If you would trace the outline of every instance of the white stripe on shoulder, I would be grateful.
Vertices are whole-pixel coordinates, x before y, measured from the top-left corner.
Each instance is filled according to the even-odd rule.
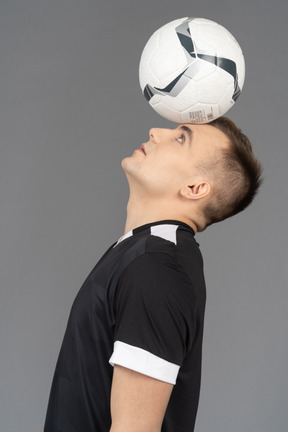
[[[160,237],[164,239],[173,242],[176,246],[177,242],[176,237],[176,232],[178,228],[178,225],[164,224],[160,225],[156,225],[151,227],[151,233],[152,235]]]
[[[132,236],[133,235],[133,231],[132,230],[126,233],[126,234],[122,236],[114,246],[114,248],[120,243],[124,240]]]
[[[114,344],[114,351],[109,361],[112,366],[116,364],[127,368],[167,383],[175,384],[180,367],[161,358],[156,356],[145,350],[125,343],[117,340]]]

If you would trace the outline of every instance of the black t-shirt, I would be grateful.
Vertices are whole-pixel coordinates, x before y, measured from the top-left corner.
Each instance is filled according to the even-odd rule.
[[[201,359],[204,315],[206,293],[203,272],[203,261],[192,228],[181,222],[168,220],[145,225],[126,234],[122,240],[111,246],[86,279],[73,304],[53,379],[45,423],[45,432],[108,432],[111,426],[110,397],[113,369],[113,365],[117,364],[174,385],[162,426],[162,432],[193,432],[199,397],[201,370]]]

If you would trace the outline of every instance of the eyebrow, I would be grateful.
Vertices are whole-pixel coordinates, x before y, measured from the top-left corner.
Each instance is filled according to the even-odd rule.
[[[180,125],[182,126],[177,127],[181,130],[186,133],[187,133],[189,141],[189,144],[193,143],[192,142],[193,135],[193,131],[188,127],[184,125]]]

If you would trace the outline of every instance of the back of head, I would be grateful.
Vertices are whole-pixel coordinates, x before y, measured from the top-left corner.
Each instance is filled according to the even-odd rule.
[[[211,197],[206,202],[201,210],[202,216],[202,226],[198,227],[200,231],[204,229],[209,225],[221,221],[242,211],[250,205],[258,191],[262,181],[261,177],[262,171],[262,165],[253,153],[251,144],[249,140],[235,124],[229,119],[225,117],[221,117],[208,124],[220,130],[228,137],[230,145],[229,149],[220,151],[218,158],[209,161],[205,161],[197,168],[201,171],[207,173],[211,177],[212,189]]]

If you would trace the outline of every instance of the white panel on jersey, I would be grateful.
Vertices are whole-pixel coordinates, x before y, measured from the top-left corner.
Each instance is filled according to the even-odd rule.
[[[153,226],[150,228],[151,232],[152,235],[160,237],[164,239],[173,242],[176,246],[176,233],[178,226],[179,225],[162,224],[164,225],[157,225]]]
[[[114,351],[109,361],[112,366],[115,364],[122,366],[135,371],[167,383],[175,384],[180,366],[174,364],[154,355],[147,351],[120,341],[116,341],[114,344]]]
[[[126,239],[132,236],[133,235],[133,231],[132,230],[126,233],[126,234],[121,237],[115,245],[114,248],[121,242]]]

